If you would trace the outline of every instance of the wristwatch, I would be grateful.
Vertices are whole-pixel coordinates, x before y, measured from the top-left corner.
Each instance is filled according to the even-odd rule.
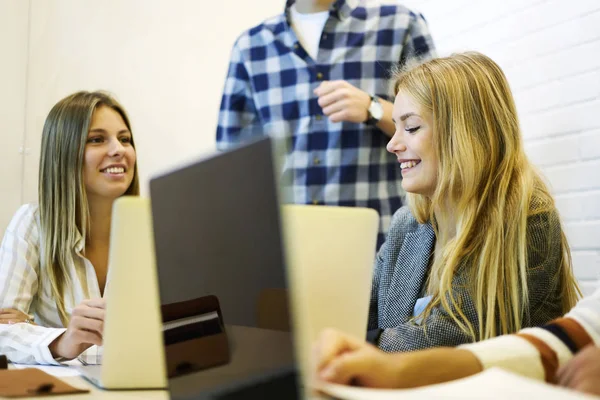
[[[368,116],[365,122],[366,125],[373,126],[377,124],[382,118],[384,113],[382,104],[380,102],[378,96],[371,96],[371,102],[368,109]]]

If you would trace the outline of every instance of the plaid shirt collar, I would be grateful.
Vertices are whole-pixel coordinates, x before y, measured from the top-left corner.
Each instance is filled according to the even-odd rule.
[[[283,21],[278,22],[278,26],[274,27],[273,33],[277,38],[281,42],[286,46],[291,49],[298,40],[295,33],[291,28],[290,7],[294,4],[296,0],[287,0],[284,12],[284,16]],[[342,22],[351,16],[352,12],[358,7],[360,0],[337,0],[330,6],[330,15]]]
[[[341,21],[349,18],[353,10],[359,5],[359,0],[335,0],[332,4],[330,8],[330,15],[335,17]],[[286,2],[285,11],[286,21],[290,26],[289,8],[294,4],[296,0],[287,0]]]

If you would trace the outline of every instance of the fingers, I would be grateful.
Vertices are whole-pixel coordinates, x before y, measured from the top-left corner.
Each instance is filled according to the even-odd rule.
[[[323,114],[329,117],[330,121],[335,123],[345,121],[359,123],[366,121],[368,117],[368,110],[371,99],[370,95],[345,81],[332,81],[330,82],[323,82],[314,92],[319,96],[318,101],[319,106],[322,108]]]
[[[21,315],[26,316],[26,314],[16,309],[6,308],[1,308],[0,311],[0,317],[3,317],[9,315]]]
[[[559,385],[571,388],[576,389],[590,381],[590,376],[593,376],[592,382],[598,382],[598,377],[600,377],[600,350],[591,344],[582,350],[572,359],[557,372],[557,381]]]
[[[97,308],[85,307],[79,307],[79,306],[73,309],[72,316],[84,317],[87,318],[97,320],[104,321],[105,314],[105,310]]]
[[[0,324],[12,324],[26,322],[33,322],[33,317],[18,310],[14,309],[7,308],[3,308],[0,312]]]
[[[333,81],[324,81],[315,89],[314,90],[314,94],[320,97],[324,96],[340,88],[345,87],[347,83],[345,81],[341,80],[337,80]]]
[[[324,369],[320,371],[318,377],[323,380],[333,383],[342,384],[349,384],[356,380],[360,381],[364,380],[364,376],[369,373],[369,366],[372,360],[368,353],[364,351],[359,350],[357,351],[344,353],[331,361]]]
[[[557,372],[556,379],[555,377],[556,383],[557,383],[561,386],[568,387],[572,379],[572,376],[574,372],[572,367],[571,369],[571,367],[570,363],[567,363],[567,364],[560,368]]]
[[[318,105],[322,108],[324,113],[328,115],[328,111],[332,110],[332,106],[338,105],[338,108],[340,108],[339,104],[347,98],[349,94],[348,90],[344,89],[337,89],[332,91],[325,95],[318,97]]]
[[[19,319],[24,320],[28,318],[28,316],[23,315],[25,314],[11,313],[6,313],[1,315],[0,316],[0,320],[15,320]]]
[[[10,324],[21,323],[26,322],[27,319],[23,317],[20,317],[16,315],[12,315],[0,318],[0,324]]]
[[[83,301],[82,301],[81,305],[85,305],[89,307],[96,308],[105,309],[106,307],[106,300],[102,298],[97,298],[93,299],[87,299]]]
[[[102,320],[90,318],[79,316],[73,316],[69,324],[71,326],[75,329],[80,329],[88,331],[95,332],[101,335],[104,329],[104,321]]]
[[[338,122],[350,120],[350,116],[347,110],[342,110],[328,116],[331,122],[337,123]]]
[[[79,305],[73,309],[72,316],[78,316],[97,320],[104,321],[105,317],[105,299],[91,299],[84,301]]]
[[[317,372],[324,368],[327,365],[335,358],[342,353],[358,349],[366,344],[350,336],[334,330],[332,329],[327,329],[322,332],[313,349],[313,355],[315,362],[315,367]]]
[[[577,379],[578,371],[581,369],[582,365],[585,366],[585,355],[586,348],[577,354],[568,362],[562,367],[558,370],[557,375],[557,380],[559,385],[567,387],[573,388],[576,383]]]
[[[73,309],[71,320],[69,326],[73,334],[73,338],[78,341],[82,340],[81,335],[85,335],[85,340],[91,340],[81,343],[89,343],[96,344],[102,340],[105,315],[105,299],[89,299],[82,302],[82,303]]]

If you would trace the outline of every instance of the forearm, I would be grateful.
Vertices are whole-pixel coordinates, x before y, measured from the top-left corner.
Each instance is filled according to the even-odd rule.
[[[387,136],[390,138],[394,136],[395,130],[395,126],[392,120],[393,105],[391,102],[381,99],[379,100],[383,109],[383,116],[376,126]]]
[[[400,370],[402,386],[406,388],[423,386],[433,384],[445,382],[462,378],[481,372],[483,369],[479,361],[472,352],[466,350],[453,348],[445,348],[443,347],[415,352],[394,354],[390,356],[398,359],[393,362],[404,366]]]

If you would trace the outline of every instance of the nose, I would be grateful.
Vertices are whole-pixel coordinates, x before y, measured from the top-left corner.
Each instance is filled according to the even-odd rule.
[[[402,133],[401,131],[397,129],[393,136],[388,143],[386,147],[387,151],[391,153],[395,154],[406,151],[407,149],[406,145],[405,145],[402,137]]]
[[[125,149],[122,142],[119,139],[115,138],[116,139],[112,139],[110,145],[109,149],[109,153],[108,155],[112,157],[122,156],[124,153]]]

